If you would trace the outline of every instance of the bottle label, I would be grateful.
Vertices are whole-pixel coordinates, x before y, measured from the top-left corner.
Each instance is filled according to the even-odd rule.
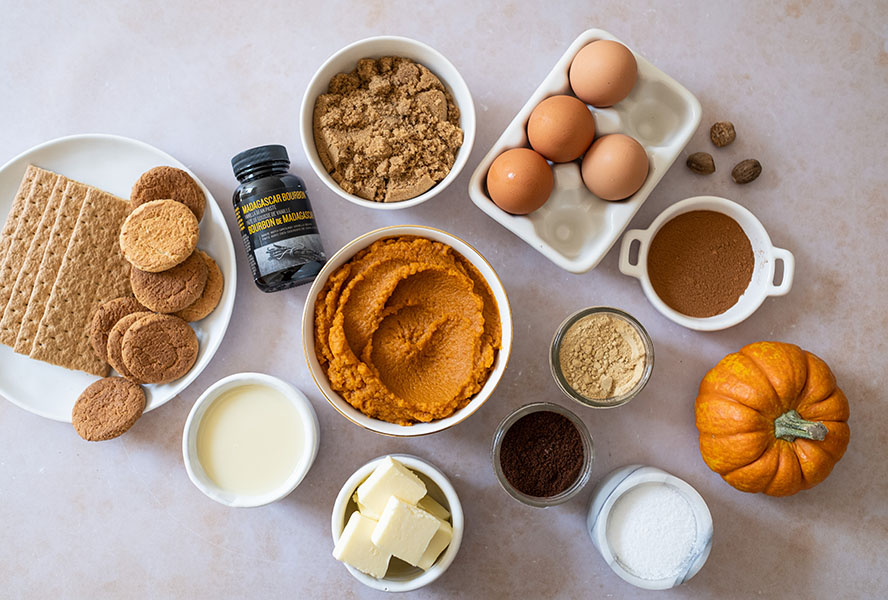
[[[247,247],[253,249],[250,266],[260,277],[289,268],[298,267],[310,261],[326,261],[317,227],[304,190],[294,190],[258,197],[245,198],[235,204],[235,214],[238,225]]]

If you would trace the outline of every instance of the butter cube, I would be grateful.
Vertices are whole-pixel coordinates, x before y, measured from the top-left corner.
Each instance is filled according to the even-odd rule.
[[[415,565],[424,570],[428,570],[434,563],[442,552],[451,542],[453,535],[453,531],[450,524],[442,520],[439,529],[432,538],[429,544],[417,565]]]
[[[417,506],[430,513],[442,520],[447,521],[450,517],[450,512],[428,494],[418,501]]]
[[[356,491],[352,497],[353,500],[361,513],[366,515],[366,507],[358,500],[358,496]]]
[[[426,493],[426,486],[419,477],[404,465],[390,457],[386,457],[374,470],[368,478],[357,488],[357,500],[363,514],[374,519],[379,519],[390,497],[394,496],[411,505],[415,505]]]
[[[371,536],[377,525],[377,521],[364,516],[357,512],[353,512],[333,550],[333,556],[338,560],[345,563],[362,572],[376,578],[385,577],[391,554],[382,550],[371,542]]]
[[[418,565],[431,540],[440,528],[441,520],[427,512],[403,501],[396,497],[391,497],[386,505],[378,522],[371,536],[371,541],[383,551],[389,553],[414,566]]]

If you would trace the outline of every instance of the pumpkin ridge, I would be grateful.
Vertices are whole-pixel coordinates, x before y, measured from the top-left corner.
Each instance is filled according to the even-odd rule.
[[[721,473],[724,480],[734,487],[744,492],[753,493],[763,492],[776,475],[779,464],[779,453],[773,443],[767,443],[763,449],[761,454],[757,459],[735,469],[728,473]]]
[[[799,458],[792,443],[785,440],[777,439],[774,445],[778,452],[778,461],[774,476],[764,489],[764,494],[775,496],[786,496],[791,495],[802,489],[806,489],[804,475]]]
[[[772,420],[772,418],[756,408],[740,401],[736,398],[725,395],[727,394],[712,390],[707,390],[706,395],[710,397],[714,397],[721,400],[739,405],[756,413],[768,421]]]
[[[708,371],[702,380],[698,390],[698,397],[705,397],[711,394],[715,394],[757,411],[767,419],[779,417],[775,407],[780,403],[777,394],[767,377],[752,360],[737,351],[726,356],[714,367]]]
[[[824,361],[815,354],[805,351],[808,371],[805,386],[800,392],[796,410],[806,409],[830,399],[835,393],[838,388],[835,376]]]
[[[802,349],[793,344],[777,342],[760,342],[741,347],[740,354],[749,359],[764,376],[769,383],[780,404],[776,417],[797,406],[802,398],[801,394],[806,388],[808,376],[808,360]],[[777,365],[768,363],[756,352],[750,351],[753,346],[758,350],[770,350],[772,354],[780,353],[779,359],[781,367],[788,367],[793,365],[792,357],[788,356],[790,352],[798,352],[805,360],[798,363],[804,365],[805,373],[804,378],[796,388],[789,387],[786,394],[782,394],[778,387],[784,387],[776,385],[772,372]]]
[[[730,435],[740,433],[751,433],[769,431],[772,420],[754,409],[740,402],[736,402],[726,396],[714,394],[708,394],[697,401],[694,408],[695,420],[698,430],[702,433],[714,433],[720,435]]]
[[[838,386],[829,395],[821,400],[813,403],[809,403],[799,406],[798,411],[803,418],[814,421],[822,421],[826,420],[840,422],[846,421],[850,416],[850,412],[848,403],[843,391]]]
[[[720,475],[724,476],[723,477],[734,474],[738,471],[740,471],[748,467],[754,463],[762,459],[768,451],[769,452],[774,446],[773,440],[772,442],[766,445],[755,459],[751,460],[745,465],[738,467]],[[775,477],[776,475],[776,469],[775,471]]]
[[[831,465],[834,461],[832,454],[823,446],[801,438],[793,442],[794,450],[799,459],[803,477],[806,483],[806,489],[818,484],[825,479],[832,469]],[[808,465],[807,469],[801,465]]]
[[[699,441],[703,460],[711,470],[723,475],[754,463],[762,457],[773,444],[773,435],[765,431],[719,435],[709,434],[700,434]]]

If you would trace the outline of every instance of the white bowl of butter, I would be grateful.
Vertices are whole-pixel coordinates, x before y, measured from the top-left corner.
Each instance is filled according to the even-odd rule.
[[[306,396],[296,388],[277,378],[259,373],[238,373],[222,379],[206,390],[193,405],[185,424],[183,435],[183,456],[189,478],[205,495],[222,504],[234,507],[254,507],[264,505],[285,497],[298,486],[314,462],[319,446],[319,425],[315,411]]]
[[[334,504],[331,523],[335,557],[343,562],[350,573],[363,584],[374,589],[389,592],[405,592],[415,590],[436,581],[448,568],[458,553],[464,529],[464,515],[456,491],[444,473],[426,461],[415,456],[403,454],[392,454],[375,459],[360,467],[343,485]],[[436,531],[428,546],[438,546],[433,550],[418,551],[416,562],[424,567],[414,566],[395,556],[387,556],[389,550],[411,552],[409,547],[422,527],[420,523],[395,522],[398,512],[412,512],[422,520],[441,520],[447,532]],[[410,489],[412,476],[395,473],[404,467],[417,477],[425,488],[416,493]],[[349,564],[354,563],[368,572],[377,569],[382,576],[376,577]],[[372,543],[374,536],[381,536],[376,541],[383,545],[381,549]],[[363,523],[357,526],[350,523],[357,516]],[[446,539],[438,545],[437,537],[444,532]],[[387,528],[374,526],[388,522],[394,526]],[[372,539],[362,539],[361,529],[369,529],[364,533]],[[395,467],[384,474],[386,466]],[[343,539],[347,535],[353,539]]]

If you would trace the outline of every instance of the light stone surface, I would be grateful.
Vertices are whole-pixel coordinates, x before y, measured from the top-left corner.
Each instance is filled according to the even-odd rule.
[[[330,512],[339,487],[357,467],[376,456],[403,451],[429,459],[449,475],[462,499],[467,527],[461,550],[447,574],[415,597],[631,598],[640,594],[610,571],[591,544],[584,523],[591,487],[565,505],[541,511],[520,505],[498,488],[488,452],[496,424],[513,408],[535,400],[552,400],[577,410],[595,438],[594,481],[622,464],[643,463],[662,468],[694,484],[710,505],[716,535],[710,561],[694,580],[657,598],[875,598],[888,596],[885,553],[888,536],[888,429],[885,424],[888,223],[885,101],[888,97],[888,6],[883,2],[464,2],[142,2],[73,2],[19,3],[3,0],[0,22],[0,153],[3,161],[47,139],[75,133],[106,132],[138,138],[173,154],[197,173],[222,205],[233,235],[231,156],[248,147],[270,142],[288,145],[295,172],[305,178],[328,251],[378,226],[409,223],[436,225],[474,244],[496,267],[508,291],[515,321],[515,344],[509,367],[496,393],[476,415],[451,430],[416,440],[386,438],[353,426],[327,405],[303,364],[299,322],[308,287],[267,295],[254,287],[240,246],[237,300],[230,328],[213,362],[181,396],[141,419],[126,436],[105,443],[85,444],[69,425],[51,422],[0,401],[0,597],[381,598],[358,583],[331,557]],[[590,273],[575,276],[560,270],[479,211],[467,197],[470,172],[569,43],[590,26],[611,31],[696,94],[704,107],[703,126],[630,225],[645,228],[660,211],[678,199],[701,194],[724,195],[748,207],[761,219],[776,245],[795,252],[797,281],[788,297],[769,299],[751,319],[725,332],[697,333],[672,324],[648,305],[637,281],[619,274],[615,249]],[[349,42],[379,33],[407,35],[425,41],[449,57],[466,79],[477,103],[478,135],[469,165],[453,186],[429,203],[407,211],[380,212],[354,207],[327,190],[307,167],[298,136],[298,109],[307,80],[325,58]],[[698,451],[692,409],[699,379],[723,355],[762,338],[795,342],[829,362],[852,405],[852,442],[842,462],[822,485],[787,499],[736,492],[705,466]],[[181,431],[192,403],[214,380],[238,371],[259,371],[285,378],[305,391],[317,409],[322,431],[318,460],[300,487],[284,501],[259,509],[231,509],[215,504],[190,484],[181,461]],[[575,406],[558,392],[547,365],[548,342],[562,318],[581,307],[603,304],[619,307],[639,318],[653,338],[657,356],[653,376],[643,395],[619,409],[600,411]],[[748,156],[761,160],[764,174],[746,187],[731,183],[730,167]],[[707,125],[725,119],[735,122],[738,141],[723,150],[711,147]],[[719,170],[710,177],[693,176],[681,163],[693,151],[712,152]]]

